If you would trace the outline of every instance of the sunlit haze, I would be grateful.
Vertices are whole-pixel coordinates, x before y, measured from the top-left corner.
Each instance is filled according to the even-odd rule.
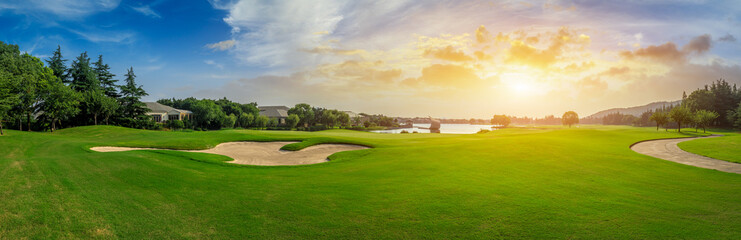
[[[586,1],[276,1],[212,1],[188,4],[178,1],[79,1],[13,1],[0,3],[0,33],[6,42],[19,45],[21,50],[43,58],[49,57],[59,44],[65,57],[70,59],[87,50],[91,56],[104,55],[119,80],[129,66],[133,66],[139,81],[150,95],[145,100],[176,97],[227,98],[243,103],[256,102],[260,105],[292,105],[303,102],[328,108],[394,116],[431,116],[445,118],[489,118],[494,114],[541,116],[573,110],[583,116],[605,109],[681,99],[683,90],[689,92],[722,77],[732,83],[741,83],[741,46],[737,38],[741,36],[741,5],[736,1]]]

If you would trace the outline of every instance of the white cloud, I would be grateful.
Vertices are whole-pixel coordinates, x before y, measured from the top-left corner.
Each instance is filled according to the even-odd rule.
[[[205,47],[210,49],[223,51],[226,50],[233,48],[235,44],[235,40],[226,40],[224,41],[223,41],[211,44],[207,44]]]
[[[74,18],[83,17],[94,13],[111,11],[119,6],[120,0],[11,0],[0,4],[0,9],[10,9],[21,14],[27,14],[40,15],[39,12],[48,13],[64,18]]]
[[[130,32],[102,32],[98,30],[94,31],[84,31],[73,29],[66,29],[69,31],[80,36],[81,37],[89,41],[97,43],[109,42],[110,43],[125,43],[123,44],[132,43],[135,39],[135,34]]]
[[[134,10],[146,16],[148,16],[154,18],[161,18],[161,15],[160,15],[153,10],[151,8],[149,5],[142,5],[144,6],[136,7],[130,7]]]
[[[205,64],[214,66],[220,69],[223,69],[224,67],[223,65],[215,62],[216,61],[210,60],[205,60],[204,62]]]

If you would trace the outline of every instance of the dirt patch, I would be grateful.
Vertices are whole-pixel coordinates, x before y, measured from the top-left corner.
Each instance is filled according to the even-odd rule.
[[[322,144],[313,146],[297,151],[289,151],[279,150],[285,145],[296,142],[230,142],[220,144],[213,148],[205,150],[175,150],[177,151],[209,153],[223,155],[235,159],[231,163],[250,165],[277,166],[278,165],[301,165],[327,162],[329,156],[337,152],[367,149],[368,147],[356,145],[344,144]],[[146,148],[112,147],[94,147],[90,150],[101,152],[115,152],[137,150],[167,150],[169,149]]]

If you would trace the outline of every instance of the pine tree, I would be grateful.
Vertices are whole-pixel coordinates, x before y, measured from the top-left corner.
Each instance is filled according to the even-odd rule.
[[[50,68],[53,70],[53,74],[65,84],[70,84],[68,73],[67,72],[68,70],[65,63],[67,60],[62,58],[61,50],[61,46],[60,48],[59,44],[57,50],[53,54],[53,56],[46,61]]]
[[[100,84],[97,78],[95,71],[91,68],[90,64],[90,60],[87,55],[87,52],[83,52],[73,61],[69,71],[69,76],[71,80],[70,86],[75,90],[79,92],[84,92],[96,89],[100,87]]]
[[[133,67],[131,67],[124,76],[125,76],[125,85],[120,86],[121,90],[122,98],[121,98],[123,110],[124,118],[138,118],[143,117],[148,110],[145,104],[140,101],[141,97],[149,95],[143,89],[141,85],[136,85],[135,79],[136,75],[134,74]]]
[[[106,96],[114,98],[118,98],[122,95],[118,94],[116,82],[119,81],[112,78],[116,76],[110,72],[110,68],[108,64],[103,63],[102,55],[99,55],[98,61],[94,63],[95,69],[94,67],[94,71],[98,78],[98,80],[103,91]]]

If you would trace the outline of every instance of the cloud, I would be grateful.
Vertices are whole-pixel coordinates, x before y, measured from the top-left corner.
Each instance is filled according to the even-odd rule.
[[[644,48],[640,48],[633,51],[623,51],[618,54],[625,59],[632,60],[638,58],[645,58],[662,62],[680,62],[685,60],[685,54],[677,49],[677,46],[672,42],[668,42],[660,45],[654,45],[648,46]]]
[[[134,10],[146,16],[148,16],[154,18],[161,18],[161,15],[160,15],[153,10],[151,8],[149,5],[142,5],[144,6],[136,7],[130,7]]]
[[[82,31],[74,29],[66,29],[69,31],[89,41],[97,43],[122,43],[126,44],[131,43],[135,41],[135,34],[130,32],[108,31],[92,30],[86,31]]]
[[[474,59],[463,52],[455,49],[449,45],[444,48],[440,49],[429,49],[425,50],[424,55],[426,56],[435,58],[443,60],[459,62],[471,61]]]
[[[346,85],[363,86],[363,88],[384,88],[385,85],[392,84],[402,75],[402,70],[393,68],[389,69],[384,67],[384,63],[379,61],[373,62],[366,62],[349,60],[338,64],[328,64],[319,66],[314,72],[311,72],[311,76],[315,78],[319,78],[323,80],[325,85]]]
[[[475,34],[477,43],[485,43],[489,41],[490,39],[490,34],[486,28],[484,28],[486,27],[482,25],[477,28]]]
[[[47,18],[40,13],[52,14],[59,17],[66,18],[78,18],[87,16],[95,13],[111,11],[119,6],[120,0],[29,0],[25,1],[14,1],[2,3],[0,5],[0,9],[9,9],[21,14],[28,14],[43,18]]]
[[[727,34],[723,36],[719,38],[718,37],[718,41],[727,42],[736,42],[737,40],[734,36],[730,34]]]
[[[706,34],[695,37],[689,43],[683,46],[682,50],[689,53],[695,53],[700,54],[708,51],[711,47],[712,43],[712,39],[710,35],[709,34]]]
[[[510,46],[507,50],[507,56],[505,60],[506,63],[525,65],[541,68],[546,68],[563,59],[565,54],[572,50],[581,50],[591,43],[591,38],[583,33],[578,35],[575,31],[565,27],[561,27],[558,31],[542,33],[543,37],[537,36],[529,36],[523,32],[515,32],[515,34],[505,34],[499,33],[496,38],[499,42],[509,42]],[[544,48],[536,47],[535,43],[542,42],[539,38],[547,38],[549,44]]]
[[[229,12],[224,21],[232,28],[232,32],[236,41],[232,41],[229,48],[219,48],[228,50],[233,44],[235,56],[248,63],[259,64],[266,66],[282,66],[291,65],[303,59],[309,61],[300,49],[309,49],[329,34],[318,35],[313,33],[322,32],[332,33],[343,18],[342,8],[346,2],[327,0],[288,2],[290,1],[269,2],[245,0],[234,3],[224,4],[219,1],[220,7],[227,7]]]
[[[226,50],[230,49],[234,47],[236,42],[235,40],[227,40],[223,41],[211,44],[207,44],[205,47],[210,49],[223,51]]]
[[[423,86],[438,86],[458,88],[466,88],[480,85],[482,82],[481,78],[477,75],[474,70],[463,66],[447,64],[436,64],[429,66],[422,69],[422,75],[414,81]]]
[[[712,46],[711,36],[708,34],[704,34],[691,39],[690,42],[683,46],[681,50],[678,49],[675,43],[669,42],[659,45],[651,45],[644,48],[640,48],[633,51],[622,51],[618,54],[625,59],[630,60],[634,60],[639,58],[643,58],[665,63],[680,63],[687,60],[688,55],[693,54],[701,54],[709,51]]]
[[[613,76],[626,74],[630,72],[630,68],[628,67],[622,66],[624,67],[611,67],[607,70],[600,73],[600,75]]]
[[[224,69],[224,66],[221,64],[219,64],[212,60],[205,60],[204,62],[205,64],[214,66],[220,69]]]

